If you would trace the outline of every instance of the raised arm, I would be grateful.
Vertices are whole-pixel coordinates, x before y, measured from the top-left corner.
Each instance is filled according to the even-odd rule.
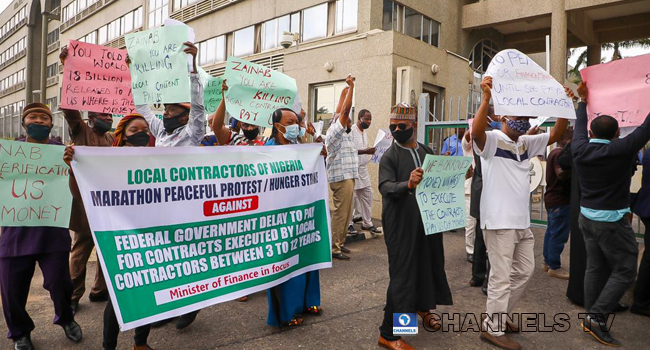
[[[189,133],[193,141],[198,145],[205,134],[205,117],[204,94],[203,86],[198,74],[196,63],[196,57],[198,50],[194,44],[190,42],[186,42],[183,44],[187,47],[184,50],[185,53],[193,56],[194,64],[194,71],[190,73],[191,93],[191,108],[189,114],[188,126],[185,130]]]
[[[81,132],[83,127],[88,125],[84,123],[80,112],[76,110],[72,110],[60,108],[63,113],[66,121],[70,130],[70,134],[71,134],[73,138]]]
[[[342,113],[343,105],[344,105],[348,90],[349,90],[349,86],[346,86],[342,91],[338,101],[338,104],[336,108],[335,115],[337,116],[341,114]]]
[[[551,145],[561,140],[568,126],[568,120],[564,118],[558,118],[555,125],[552,129],[549,138],[548,145]],[[568,97],[572,100],[576,97],[575,96],[572,90],[565,86],[565,91]]]
[[[349,87],[346,97],[339,119],[344,128],[347,128],[347,124],[350,119],[349,114],[351,110],[352,106],[352,101],[354,93],[354,78],[350,75],[346,78],[346,82]]]
[[[586,82],[581,82],[577,89],[578,94],[580,99],[576,113],[577,118],[575,123],[574,132],[572,140],[572,150],[573,154],[588,142],[588,135],[587,128],[588,120],[586,108],[587,104],[588,92]]]
[[[484,149],[486,141],[486,130],[488,123],[488,118],[489,102],[491,97],[492,77],[486,76],[480,84],[483,94],[482,100],[473,122],[471,133],[471,137],[481,151]]]
[[[230,132],[225,125],[225,117],[226,113],[225,100],[225,93],[228,89],[226,80],[224,80],[222,84],[222,100],[214,114],[211,127],[214,132],[217,139],[219,145],[227,145],[230,140]]]

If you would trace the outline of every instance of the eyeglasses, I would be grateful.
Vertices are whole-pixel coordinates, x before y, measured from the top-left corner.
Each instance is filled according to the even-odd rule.
[[[399,123],[397,124],[391,124],[389,127],[390,131],[394,131],[398,128],[401,130],[405,130],[407,129],[409,125],[406,123]]]

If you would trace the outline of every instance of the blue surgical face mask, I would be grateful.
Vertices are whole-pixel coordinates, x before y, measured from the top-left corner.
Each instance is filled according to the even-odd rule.
[[[512,120],[508,119],[507,124],[508,127],[512,130],[518,133],[523,134],[527,132],[531,127],[531,125],[528,119],[518,120]]]
[[[496,129],[500,130],[502,126],[500,121],[490,121],[489,125],[492,129]]]
[[[301,138],[305,136],[306,132],[306,128],[302,127],[300,127],[299,133],[299,137],[301,137]]]
[[[291,142],[296,142],[300,132],[298,124],[294,124],[292,125],[284,126],[285,130],[283,134],[284,138]]]

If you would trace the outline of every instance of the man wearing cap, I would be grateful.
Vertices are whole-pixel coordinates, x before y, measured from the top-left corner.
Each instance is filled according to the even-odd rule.
[[[393,334],[393,313],[417,313],[422,319],[424,326],[428,329],[438,330],[440,326],[431,310],[440,305],[452,305],[452,298],[444,267],[444,250],[442,234],[426,235],[415,195],[416,188],[422,179],[423,173],[422,165],[427,154],[434,154],[430,148],[416,141],[416,108],[403,104],[398,104],[392,108],[390,116],[390,131],[395,140],[380,161],[379,178],[379,190],[382,196],[384,234],[387,248],[390,278],[383,322],[380,328],[379,346],[388,349],[414,349],[399,336]]]
[[[63,327],[65,335],[72,341],[79,342],[82,338],[82,330],[74,320],[71,305],[72,283],[69,271],[69,256],[71,241],[68,229],[53,227],[1,227],[0,232],[0,289],[3,312],[8,329],[8,337],[14,341],[14,350],[33,350],[30,334],[35,327],[33,322],[26,310],[26,305],[36,262],[43,273],[43,287],[48,290],[54,305],[55,316],[54,323]],[[48,138],[53,125],[52,114],[49,107],[41,103],[32,103],[25,106],[22,116],[22,124],[27,134],[24,142],[44,144],[61,144]]]
[[[161,147],[199,146],[205,134],[205,114],[203,86],[199,77],[197,68],[196,57],[198,50],[192,42],[186,42],[184,52],[193,56],[193,70],[190,74],[191,88],[191,103],[182,103],[164,104],[165,108],[162,121],[155,116],[148,105],[136,105],[136,111],[145,118],[149,125],[150,133],[156,138],[155,147]],[[179,317],[176,323],[176,329],[183,329],[190,325],[196,318],[199,311],[195,311]],[[151,324],[156,328],[167,323],[172,319],[168,319]],[[127,55],[127,64],[132,63]]]
[[[70,176],[70,187],[73,198],[70,228],[74,233],[74,237],[70,257],[70,272],[74,289],[72,296],[72,302],[73,314],[77,311],[80,300],[85,292],[86,266],[94,247],[94,243],[81,196],[75,178]],[[111,131],[112,126],[112,115],[106,113],[88,112],[89,124],[84,123],[80,112],[75,110],[61,109],[68,124],[70,134],[74,145],[80,146],[111,147],[115,137]],[[91,302],[108,301],[107,287],[101,269],[101,265],[97,263],[93,286],[88,297]],[[59,57],[63,66],[68,55],[67,46],[63,46]]]
[[[332,257],[341,260],[349,260],[350,258],[347,254],[352,251],[343,246],[348,232],[348,225],[351,221],[355,180],[358,176],[358,152],[351,137],[351,120],[349,116],[351,107],[354,88],[354,79],[350,74],[345,81],[349,85],[342,92],[335,117],[327,132],[325,143],[327,154],[326,164],[328,181],[333,194],[332,235]]]

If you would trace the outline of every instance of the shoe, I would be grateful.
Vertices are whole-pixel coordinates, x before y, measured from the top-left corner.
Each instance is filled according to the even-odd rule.
[[[92,302],[104,302],[108,301],[109,297],[109,293],[107,292],[103,292],[99,294],[89,294],[89,300]]]
[[[134,345],[132,349],[133,350],[156,350],[147,345],[141,346]]]
[[[15,340],[14,341],[14,350],[31,350],[35,349],[31,341],[30,335],[26,335],[22,337]]]
[[[335,259],[342,260],[349,260],[350,258],[350,257],[342,253],[336,253],[338,254],[334,254],[331,256]]]
[[[195,320],[200,310],[198,311],[191,312],[189,313],[181,316],[177,319],[176,324],[176,329],[180,330],[185,328],[191,325]]]
[[[74,316],[77,312],[79,307],[79,300],[71,300],[71,305],[72,313]]]
[[[586,333],[591,335],[598,341],[603,344],[608,346],[619,347],[623,344],[619,340],[614,339],[608,331],[604,331],[601,323],[600,323],[591,316],[587,314],[587,316],[582,322],[582,328]]]
[[[506,323],[506,333],[519,333],[520,331],[519,327],[515,324],[508,321]]]
[[[650,309],[648,309],[636,307],[633,305],[630,309],[631,313],[643,316],[650,317]]]
[[[547,272],[548,276],[560,279],[567,280],[569,279],[569,273],[565,270],[561,268],[559,269],[551,269],[549,268]]]
[[[469,285],[473,287],[479,287],[483,285],[483,280],[479,281],[474,278],[473,278],[469,281]]]
[[[362,225],[361,229],[365,231],[369,231],[371,233],[375,235],[382,235],[383,233],[382,231],[374,226],[368,227],[363,227]]]
[[[247,297],[249,296],[245,296],[241,297],[237,299],[236,300],[236,301],[241,302],[247,302],[249,298]]]
[[[360,233],[355,229],[353,225],[349,225],[348,230],[348,235],[356,235]]]
[[[175,319],[176,318],[170,318],[166,319],[154,322],[150,324],[152,328],[158,328],[163,326],[169,323]]]
[[[389,341],[384,338],[380,335],[378,342],[378,346],[385,349],[394,350],[416,350],[412,347],[402,339],[399,339],[395,341]]]
[[[363,221],[363,218],[361,217],[354,217],[353,219],[353,223],[357,223]]]
[[[474,259],[474,255],[472,254],[467,254],[467,260],[469,263],[473,263]]]
[[[481,331],[480,337],[481,339],[490,343],[500,348],[508,350],[517,350],[521,349],[521,345],[507,337],[505,334],[498,337],[490,334],[486,331]]]
[[[487,296],[488,292],[487,289],[487,285],[485,284],[483,284],[481,288],[481,292],[485,295]]]
[[[549,270],[549,266],[545,263],[543,263],[542,267],[542,271],[544,272],[548,272]]]
[[[422,319],[423,327],[428,330],[430,329],[435,332],[436,331],[440,330],[441,326],[441,323],[437,320],[435,318],[436,315],[430,312],[418,311],[417,313],[420,317]]]
[[[74,321],[73,321],[68,324],[62,326],[64,330],[66,337],[74,342],[79,342],[82,340],[83,334],[82,336],[82,331],[79,325]]]
[[[348,254],[352,253],[350,252],[352,251],[347,248],[343,246],[341,248],[342,253]]]
[[[621,302],[618,302],[616,306],[613,311],[616,313],[617,312],[623,312],[627,311],[630,307],[629,305]]]

